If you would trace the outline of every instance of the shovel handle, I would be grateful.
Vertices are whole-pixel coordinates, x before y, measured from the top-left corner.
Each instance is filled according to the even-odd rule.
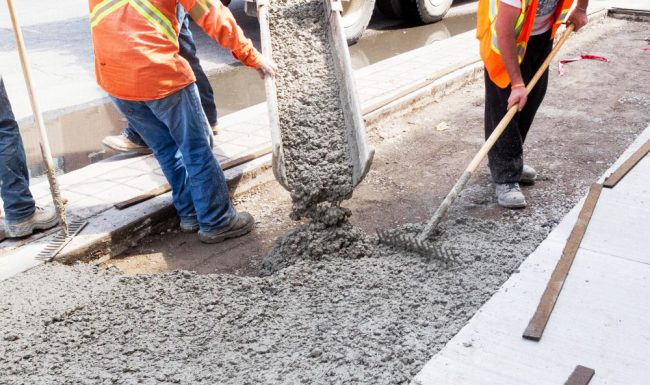
[[[449,208],[468,182],[474,172],[498,139],[513,118],[517,111],[516,105],[509,109],[498,125],[491,134],[452,188],[417,238],[422,241],[428,238],[445,215]],[[571,24],[567,28],[559,40],[526,87],[527,95],[531,91],[545,71],[548,67],[550,63],[566,40],[575,29],[575,25]]]

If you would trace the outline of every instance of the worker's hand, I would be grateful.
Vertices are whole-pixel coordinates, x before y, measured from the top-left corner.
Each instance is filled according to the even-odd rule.
[[[511,93],[508,99],[508,111],[513,105],[518,105],[518,111],[522,111],[526,103],[527,99],[527,92],[525,87],[511,88]]]
[[[264,79],[265,75],[271,76],[273,79],[277,70],[277,66],[272,60],[265,57],[264,57],[257,70],[259,74],[261,79]]]
[[[585,25],[586,25],[588,21],[588,17],[585,8],[576,7],[572,13],[567,20],[567,25],[574,24],[575,26],[575,31],[577,31]]]

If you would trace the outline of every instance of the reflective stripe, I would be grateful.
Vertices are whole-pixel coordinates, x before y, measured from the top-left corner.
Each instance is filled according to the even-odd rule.
[[[563,9],[560,14],[557,21],[556,20],[556,24],[561,24],[565,23],[565,20],[570,10],[571,9]]]
[[[525,42],[521,42],[517,44],[517,48],[518,52],[517,51],[518,61],[520,65],[524,57],[527,45],[527,43]]]
[[[500,50],[498,46],[498,42],[496,32],[495,24],[493,23],[492,22],[491,29],[491,36],[492,34],[491,41],[491,49],[495,52],[500,55]]]
[[[92,28],[98,24],[102,19],[116,10],[121,7],[127,4],[129,0],[105,0],[94,7],[90,15],[91,27]]]
[[[147,0],[129,0],[129,4],[161,31],[174,45],[178,45],[177,35],[170,21],[156,8]]]
[[[210,0],[198,0],[195,4],[190,10],[189,13],[193,20],[199,20],[202,16],[206,14],[213,5],[213,2]]]
[[[497,11],[497,6],[498,0],[490,0],[489,3],[489,18],[490,22],[493,22],[495,17],[496,17]]]
[[[525,14],[521,13],[519,16],[515,25],[515,34],[517,40],[520,36],[521,30],[522,30],[525,19]]]

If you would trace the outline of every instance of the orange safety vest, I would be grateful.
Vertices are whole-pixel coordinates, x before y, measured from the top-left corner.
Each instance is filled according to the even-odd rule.
[[[501,59],[500,51],[498,45],[495,23],[498,11],[498,0],[479,0],[477,15],[477,37],[480,41],[480,54],[490,78],[497,86],[504,88],[510,83],[510,79]],[[521,12],[515,25],[515,31],[518,61],[520,64],[523,60],[527,45],[533,26],[538,4],[538,0],[522,0]],[[559,4],[554,16],[554,21],[552,27],[551,39],[554,37],[557,30],[561,24],[565,23],[574,0],[562,0]]]
[[[145,101],[163,98],[181,89],[195,81],[193,72],[188,62],[179,55],[178,35],[180,26],[176,16],[176,7],[179,2],[202,29],[224,47],[230,49],[233,55],[247,66],[257,68],[262,60],[261,54],[254,48],[251,41],[246,38],[229,10],[216,0],[89,0],[92,37],[95,55],[95,67],[97,82],[109,94],[120,99]]]

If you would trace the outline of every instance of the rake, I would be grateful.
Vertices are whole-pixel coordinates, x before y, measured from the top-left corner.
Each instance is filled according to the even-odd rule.
[[[428,258],[432,258],[448,262],[456,260],[455,255],[432,242],[429,239],[452,204],[466,185],[474,172],[506,128],[517,112],[517,104],[510,108],[467,167],[424,228],[417,236],[413,236],[378,230],[377,235],[380,242],[386,245],[416,252]],[[526,87],[527,94],[529,94],[561,47],[574,30],[576,25],[570,24]],[[454,255],[450,260],[450,255]]]

